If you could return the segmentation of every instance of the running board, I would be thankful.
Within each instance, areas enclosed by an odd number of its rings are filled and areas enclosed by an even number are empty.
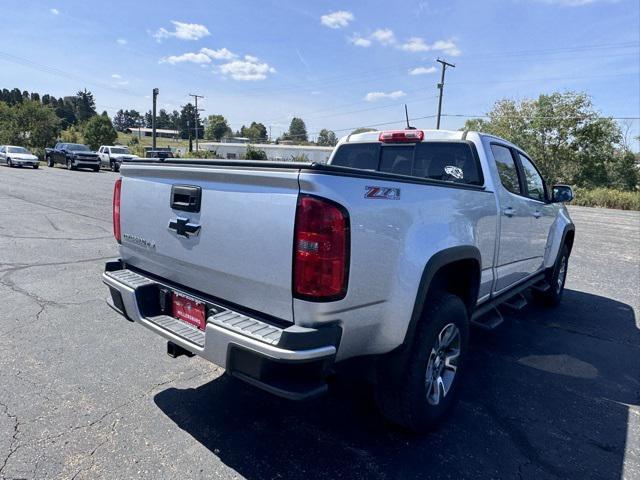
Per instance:
[[[494,308],[491,312],[488,312],[481,316],[476,318],[475,315],[470,322],[475,326],[481,328],[485,330],[492,330],[496,328],[503,323],[504,319],[501,313],[498,308]]]
[[[474,325],[484,329],[490,330],[495,328],[502,323],[503,319],[500,313],[500,321],[483,319],[483,316],[499,306],[504,304],[520,294],[524,291],[545,280],[545,273],[540,273],[513,287],[507,291],[495,297],[488,300],[476,308],[471,317],[471,323]]]
[[[517,312],[522,310],[528,303],[526,299],[522,293],[518,293],[504,302],[501,306],[505,307],[513,312]]]

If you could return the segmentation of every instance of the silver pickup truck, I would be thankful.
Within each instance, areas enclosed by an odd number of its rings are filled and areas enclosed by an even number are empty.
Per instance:
[[[465,365],[470,324],[493,329],[502,317],[491,312],[503,302],[516,309],[523,304],[522,291],[533,288],[534,297],[551,306],[561,301],[575,229],[563,203],[572,199],[571,188],[561,185],[548,188],[529,156],[515,145],[494,136],[473,132],[407,129],[350,135],[339,142],[328,164],[211,161],[201,160],[124,162],[115,186],[113,205],[114,235],[120,246],[120,258],[107,263],[103,278],[110,291],[109,305],[127,319],[141,324],[167,339],[169,355],[198,355],[226,369],[227,373],[273,393],[293,399],[310,398],[326,390],[326,378],[343,365],[357,365],[363,377],[374,383],[377,402],[385,417],[408,430],[421,431],[433,427],[451,407]]]

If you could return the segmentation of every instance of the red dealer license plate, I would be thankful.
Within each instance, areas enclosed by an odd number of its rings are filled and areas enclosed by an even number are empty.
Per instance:
[[[172,316],[201,330],[205,330],[206,319],[204,303],[174,292],[172,296]]]

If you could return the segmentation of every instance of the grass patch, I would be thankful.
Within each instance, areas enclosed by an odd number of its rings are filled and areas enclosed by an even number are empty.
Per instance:
[[[640,211],[640,191],[624,191],[606,188],[584,189],[575,187],[574,192],[575,197],[572,203],[573,205],[619,209]]]

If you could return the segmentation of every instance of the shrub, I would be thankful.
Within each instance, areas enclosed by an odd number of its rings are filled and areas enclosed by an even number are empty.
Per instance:
[[[267,156],[265,151],[263,150],[257,149],[251,146],[252,145],[247,145],[247,149],[246,151],[245,158],[248,160],[267,160]]]
[[[572,203],[574,205],[594,207],[610,208],[628,210],[640,210],[640,191],[623,191],[614,189],[604,188],[589,189],[575,188],[574,191],[575,198]]]

